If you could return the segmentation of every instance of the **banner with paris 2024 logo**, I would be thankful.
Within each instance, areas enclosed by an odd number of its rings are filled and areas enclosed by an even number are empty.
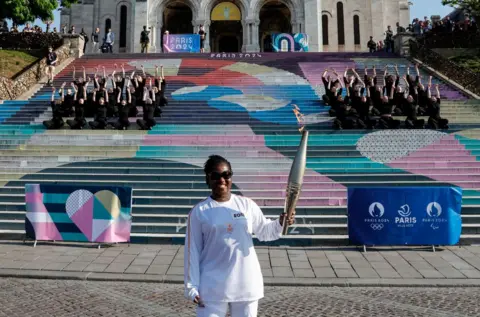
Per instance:
[[[371,187],[361,188],[353,187],[348,189],[348,231],[350,242],[356,245],[455,245],[459,242],[462,226],[461,215],[462,189],[458,187],[385,187],[381,188]]]

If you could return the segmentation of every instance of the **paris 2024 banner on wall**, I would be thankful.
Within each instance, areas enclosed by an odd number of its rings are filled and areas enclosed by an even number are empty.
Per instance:
[[[102,186],[49,185],[37,184],[26,184],[25,189],[26,215],[25,226],[26,236],[37,241],[72,241],[106,243],[129,242],[130,238],[132,217],[131,213],[132,201],[132,187]]]
[[[164,34],[163,39],[164,51],[171,53],[196,53],[200,52],[200,35],[196,34]]]
[[[273,51],[278,52],[308,52],[309,48],[308,35],[303,33],[297,33],[293,34],[287,33],[273,33],[272,36],[272,43]]]

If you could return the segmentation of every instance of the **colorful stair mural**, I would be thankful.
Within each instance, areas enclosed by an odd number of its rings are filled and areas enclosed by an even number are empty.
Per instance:
[[[134,187],[132,240],[142,242],[163,240],[182,241],[187,215],[192,206],[208,194],[203,175],[203,164],[210,154],[223,155],[231,161],[234,169],[234,192],[254,198],[268,217],[276,217],[283,209],[285,187],[291,163],[300,140],[299,126],[292,105],[297,105],[304,115],[307,128],[311,132],[304,189],[297,210],[297,221],[281,244],[296,244],[347,243],[346,190],[348,186],[426,186],[434,184],[450,184],[464,187],[462,242],[469,243],[479,239],[480,223],[480,135],[479,104],[448,85],[436,79],[445,98],[442,104],[442,114],[451,120],[450,131],[415,130],[377,131],[333,131],[328,113],[329,108],[320,101],[323,91],[321,77],[325,67],[336,68],[340,74],[348,67],[355,67],[363,76],[363,68],[375,65],[380,69],[388,65],[398,65],[401,73],[405,72],[409,61],[385,55],[355,54],[351,53],[287,54],[231,54],[195,54],[86,56],[75,61],[56,78],[55,85],[70,81],[73,65],[79,70],[85,66],[90,77],[97,65],[105,66],[108,74],[112,72],[114,64],[125,64],[126,71],[140,70],[140,65],[144,65],[147,73],[153,74],[155,65],[164,65],[169,103],[158,123],[151,131],[79,130],[46,131],[40,123],[50,116],[49,102],[51,88],[43,88],[27,101],[5,101],[0,106],[0,233],[20,236],[24,231],[24,185],[30,183],[130,185]]]

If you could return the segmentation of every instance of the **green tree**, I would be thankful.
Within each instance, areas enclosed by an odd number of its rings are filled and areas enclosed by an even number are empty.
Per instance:
[[[33,21],[38,18],[44,21],[53,20],[53,13],[55,9],[63,7],[70,7],[72,4],[77,2],[77,0],[4,0],[0,8],[0,20],[5,19],[10,19],[17,24],[25,24],[26,22]]]
[[[442,0],[442,4],[444,5],[448,5],[459,8],[464,9],[471,13],[475,16],[480,16],[480,0]]]

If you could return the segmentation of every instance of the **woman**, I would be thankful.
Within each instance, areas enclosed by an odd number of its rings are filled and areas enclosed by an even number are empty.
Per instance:
[[[197,204],[189,213],[185,245],[185,296],[197,304],[197,316],[214,317],[225,317],[230,305],[231,317],[244,317],[257,316],[258,300],[263,298],[263,279],[258,259],[253,244],[252,233],[261,241],[272,241],[281,237],[282,224],[286,214],[281,214],[280,219],[274,221],[266,219],[257,204],[250,199],[231,193],[232,179],[233,172],[230,164],[225,158],[215,155],[211,155],[205,164],[204,169],[207,184],[212,191],[211,196]],[[288,222],[289,226],[294,222],[293,217]]]

